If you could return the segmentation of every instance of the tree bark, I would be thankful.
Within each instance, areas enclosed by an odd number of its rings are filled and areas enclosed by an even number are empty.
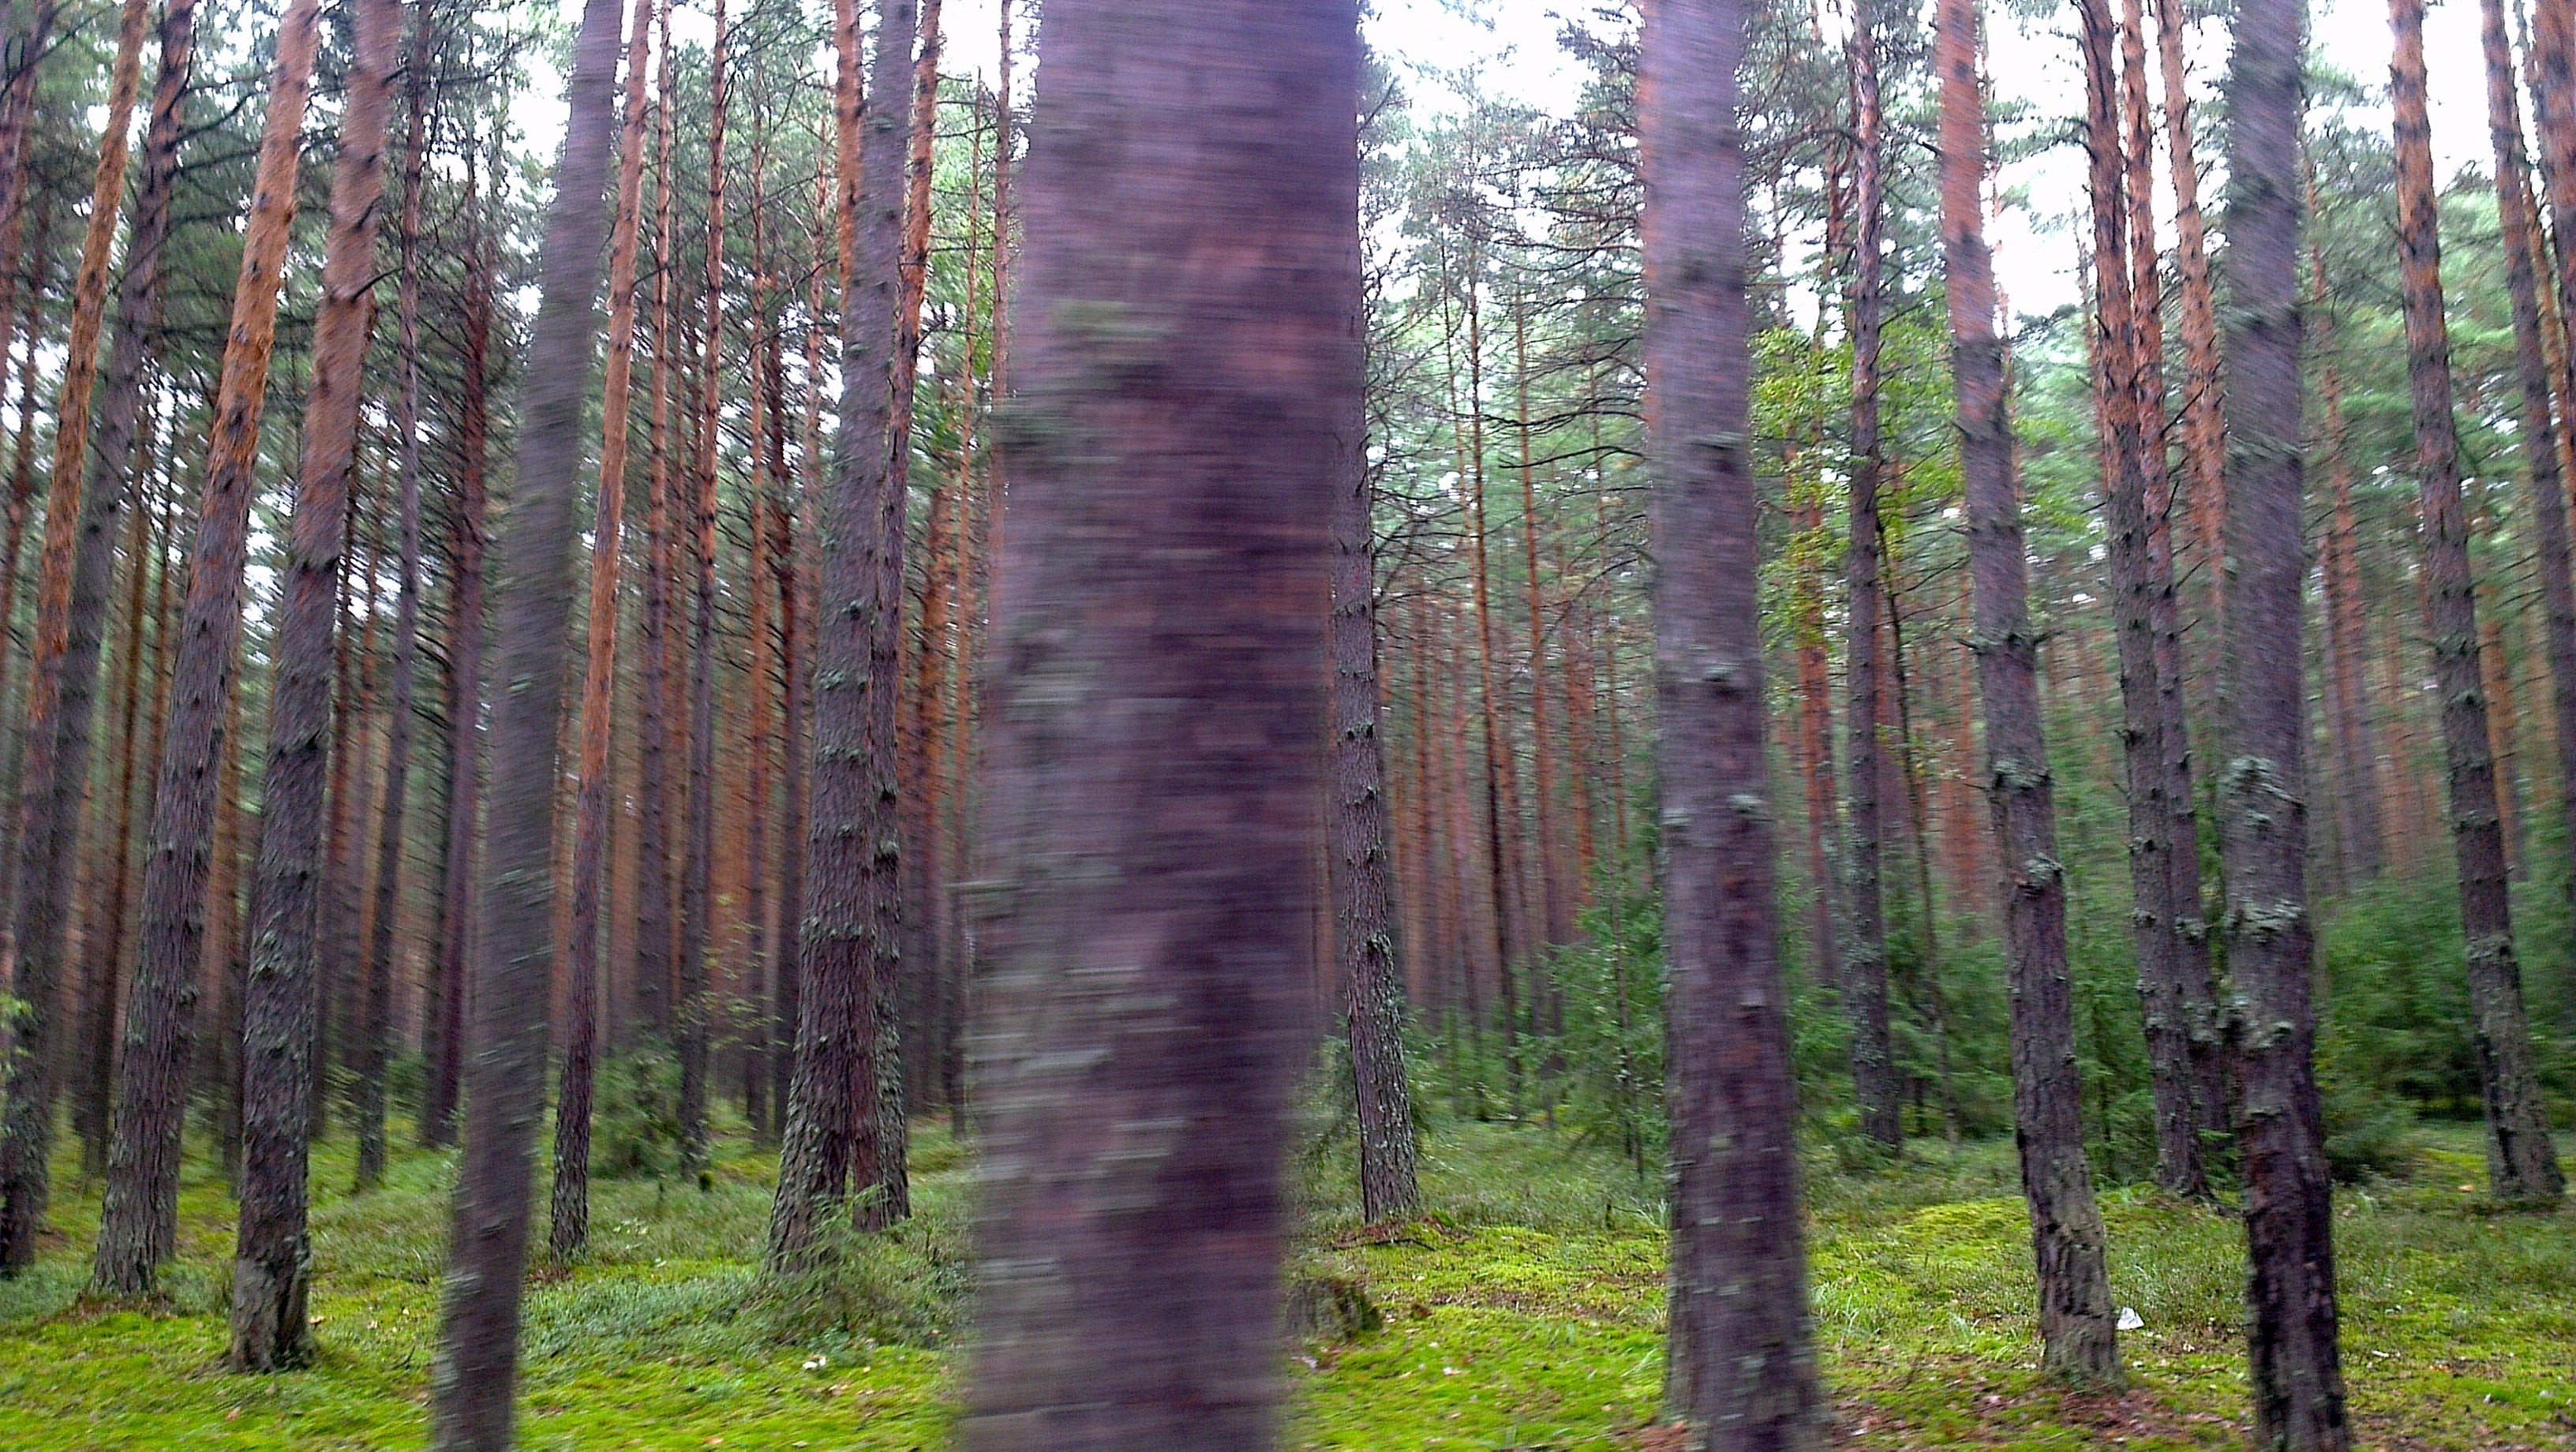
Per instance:
[[[280,20],[276,63],[216,408],[155,804],[107,1197],[93,1282],[103,1292],[134,1295],[151,1289],[155,1268],[175,1251],[179,1158],[214,809],[242,608],[241,591],[261,413],[283,261],[293,217],[297,148],[317,39],[318,3],[300,0]],[[176,155],[184,80],[166,75],[156,85],[153,152]],[[137,367],[150,312],[148,293],[129,324],[121,312],[119,331],[134,327]],[[167,194],[153,243],[166,235]],[[129,261],[129,279],[158,270]],[[61,895],[29,881],[21,889]]]
[[[2118,359],[2111,382],[2126,389],[2104,403],[2122,410],[2124,427],[2105,431],[2113,446],[2134,448],[2126,462],[2108,461],[2104,511],[2110,516],[2127,727],[2133,894],[2132,926],[2149,1059],[2160,1187],[2181,1199],[2208,1200],[2213,1194],[2205,1161],[2206,1139],[2226,1132],[2227,1099],[2214,993],[2199,906],[2198,834],[2192,789],[2180,619],[2168,522],[2174,497],[2163,439],[2166,416],[2160,277],[2153,220],[2153,133],[2149,120],[2142,0],[2125,0],[2120,26],[2124,139],[2108,143],[2123,160],[2116,220],[2125,225],[2126,294],[2105,309],[2106,357]],[[2161,890],[2141,893],[2139,878],[2161,873]],[[2126,313],[2126,335],[2110,331],[2109,317]]]
[[[989,818],[1002,865],[992,983],[1018,1048],[988,1069],[987,1263],[1029,1268],[987,1280],[964,1448],[1265,1447],[1277,1429],[1278,1264],[1288,1228],[1282,1169],[1301,1039],[1326,721],[1329,499],[1346,472],[1333,441],[1356,407],[1357,15],[1345,0],[1151,0],[1143,5],[1060,0],[1047,14],[1047,116],[1029,172],[1032,384],[1015,410],[1016,479],[997,621],[1004,650]],[[1197,78],[1225,76],[1234,105],[1200,105]]]
[[[646,108],[645,69],[651,57],[651,22],[659,6],[646,0],[637,4],[627,47],[623,122],[619,131],[619,188],[610,270],[602,435],[589,589],[588,651],[582,701],[581,768],[571,922],[566,951],[570,973],[565,1054],[556,1114],[549,1253],[556,1263],[568,1262],[585,1244],[588,1225],[588,1160],[600,973],[600,921],[607,890],[615,804],[611,766],[623,505],[626,489]]]
[[[372,304],[386,115],[403,30],[399,0],[363,0],[358,4],[333,184],[322,298],[315,320],[312,383],[305,407],[301,466],[291,522],[290,558],[275,638],[251,968],[243,1005],[244,1145],[231,1317],[231,1365],[241,1371],[275,1371],[309,1359],[308,1149],[312,1077],[319,1068],[313,1031],[322,984],[318,946],[326,777],[330,769],[334,628]]]
[[[556,738],[561,709],[585,414],[600,321],[598,305],[618,56],[619,0],[587,0],[573,49],[565,133],[538,269],[540,292],[521,393],[517,482],[508,514],[501,581],[500,694],[495,715],[490,886],[482,907],[470,1112],[451,1241],[454,1266],[446,1284],[442,1346],[434,1393],[432,1446],[442,1452],[505,1452],[510,1447],[522,1287],[530,1230],[533,1140],[543,1105],[554,923],[550,846],[555,839]]]
[[[486,622],[486,536],[489,360],[495,239],[490,219],[483,212],[470,149],[462,311],[464,339],[456,451],[448,650],[447,797],[432,1049],[426,1069],[426,1101],[419,1128],[424,1146],[453,1145],[464,1072],[473,942],[483,787],[483,658]]]
[[[58,398],[53,459],[24,717],[13,994],[19,1001],[6,1065],[6,1122],[0,1125],[0,1272],[15,1272],[30,1263],[49,1195],[45,1165],[53,1125],[52,1022],[58,1010],[93,735],[97,685],[120,514],[132,490],[121,476],[84,497],[82,471],[109,264],[123,191],[128,125],[139,81],[139,55],[149,7],[130,0],[123,9],[106,126],[95,173],[92,207],[74,287],[70,334]],[[110,959],[99,1011],[112,1013],[114,962]],[[30,440],[22,431],[18,456],[23,469]],[[32,354],[26,384],[34,386]]]
[[[671,494],[669,424],[679,342],[673,326],[673,277],[677,258],[673,216],[676,95],[674,72],[666,64],[659,73],[656,109],[656,227],[651,389],[647,443],[650,478],[638,680],[638,902],[633,971],[636,1013],[646,1031],[666,1043],[670,1041],[675,898],[670,856],[670,821],[672,802],[670,641],[676,626],[672,618],[671,583],[677,576],[676,522]],[[670,10],[666,3],[657,22],[661,54],[671,55]]]
[[[1665,867],[1673,1254],[1669,1381],[1697,1445],[1719,1452],[1784,1452],[1821,1446],[1823,1412],[1811,1346],[1794,1138],[1796,1112],[1783,981],[1776,961],[1769,776],[1764,759],[1763,653],[1758,616],[1756,503],[1748,429],[1749,354],[1740,75],[1745,43],[1744,15],[1734,0],[1663,0],[1646,17],[1640,116],[1648,198],[1643,239],[1648,282],[1645,352],[1655,464],[1656,645]]]
[[[1362,389],[1355,380],[1341,399],[1330,445],[1339,466],[1331,501],[1330,650],[1331,658],[1328,859],[1337,966],[1346,1000],[1345,1028],[1358,1123],[1359,1177],[1364,1217],[1371,1223],[1410,1218],[1419,1208],[1417,1151],[1403,1040],[1405,1007],[1389,903],[1389,807],[1380,723],[1380,687],[1375,606],[1373,476],[1368,466]],[[1363,268],[1357,253],[1346,263],[1354,280],[1346,329],[1355,359],[1365,348],[1366,303],[1356,282]],[[1349,221],[1356,249],[1356,213]],[[1533,623],[1533,660],[1539,642]]]
[[[1882,899],[1885,768],[1879,726],[1884,708],[1880,664],[1883,611],[1879,495],[1882,458],[1879,397],[1883,319],[1883,204],[1879,43],[1874,0],[1861,0],[1849,52],[1856,120],[1853,278],[1848,310],[1852,354],[1849,536],[1846,556],[1848,733],[1846,890],[1849,918],[1843,944],[1842,996],[1852,1024],[1849,1057],[1862,1133],[1889,1150],[1902,1147],[1899,1094],[1889,1023],[1886,938]]]
[[[1937,12],[1942,218],[1949,323],[1976,613],[1974,638],[1986,730],[1986,786],[1995,829],[2007,862],[2003,884],[2017,1140],[2037,1259],[2044,1370],[2073,1382],[2115,1383],[2121,1378],[2100,1215],[2083,1139],[2066,955],[2064,871],[2057,857],[2053,792],[2036,680],[2037,634],[2028,616],[2026,567],[2001,341],[1996,337],[1992,259],[1983,234],[1980,189],[1985,174],[1986,120],[1976,64],[1978,15],[1974,0],[1943,0]]]
[[[2571,577],[2569,526],[2553,402],[2553,382],[2540,303],[2540,271],[2544,262],[2516,93],[2514,67],[2501,0],[2482,0],[2481,10],[2490,135],[2494,151],[2498,206],[2505,240],[2521,396],[2523,451],[2534,529],[2552,695],[2552,729],[2557,755],[2562,820],[2576,824],[2576,577]]]
[[[731,46],[723,0],[716,0],[709,85],[708,188],[704,223],[705,287],[692,524],[697,538],[688,731],[686,827],[680,918],[678,1022],[680,1077],[678,1112],[684,1173],[694,1176],[707,1164],[706,1087],[709,1027],[715,824],[714,762],[719,459],[725,236],[724,141],[729,98],[728,62]]]
[[[895,1074],[886,1040],[893,1018],[876,895],[899,893],[899,824],[888,815],[893,784],[881,774],[894,749],[878,735],[876,695],[893,677],[875,675],[876,616],[900,601],[883,596],[883,520],[901,504],[886,498],[898,279],[891,248],[861,259],[859,218],[863,195],[881,212],[895,209],[891,191],[870,192],[861,175],[861,46],[854,0],[835,0],[837,187],[833,205],[843,286],[840,414],[833,479],[823,510],[809,787],[811,811],[803,901],[803,1004],[767,1252],[772,1269],[796,1268],[814,1256],[823,1225],[856,1176],[862,1226],[890,1224],[875,1195],[883,1160],[882,1083]],[[887,107],[874,104],[879,175],[892,180],[893,112],[903,79],[882,20],[874,90],[892,98]],[[907,24],[910,0],[892,0]]]
[[[387,1072],[392,1024],[395,963],[393,948],[400,915],[401,873],[414,727],[422,540],[420,483],[419,266],[420,208],[428,146],[428,76],[432,10],[418,4],[404,77],[407,117],[403,198],[398,225],[398,393],[395,406],[399,543],[397,597],[384,779],[384,809],[378,824],[373,908],[363,985],[356,1188],[360,1193],[381,1183],[386,1163]]]
[[[2432,665],[2441,694],[2451,833],[2455,850],[2476,1052],[2486,1115],[2489,1184],[2496,1197],[2509,1202],[2555,1204],[2564,1188],[2535,1071],[2513,937],[2505,857],[2463,507],[2441,282],[2437,208],[2425,96],[2422,0],[2389,0],[2396,41],[2391,90],[2396,145],[2400,251]]]
[[[2220,351],[2204,215],[2199,198],[2200,180],[2185,70],[2185,0],[2155,0],[2164,116],[2175,208],[2178,296],[2185,368],[2190,380],[2181,415],[2185,487],[2185,511],[2194,548],[2192,555],[2213,618],[2223,607],[2226,575],[2221,554],[2221,535],[2225,510],[2224,485],[2225,446],[2220,401]]]
[[[2301,592],[2306,566],[2302,512],[2300,318],[2297,289],[2302,13],[2295,0],[2239,0],[2225,100],[2228,129],[2230,312],[2225,368],[2229,442],[2225,552],[2234,565],[2224,625],[2226,763],[2218,778],[2227,904],[2222,924],[2233,997],[2240,1149],[2250,1258],[2248,1335],[2258,1446],[2280,1452],[2342,1452],[2350,1446],[2339,1361],[2329,1178],[2313,1064],[2314,1021],[2308,984],[2314,937],[2305,890],[2304,713]]]

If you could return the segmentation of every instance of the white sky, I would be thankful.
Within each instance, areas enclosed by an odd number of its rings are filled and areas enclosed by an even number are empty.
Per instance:
[[[1416,108],[1454,112],[1463,102],[1448,76],[1471,72],[1486,93],[1561,112],[1571,107],[1582,77],[1555,44],[1562,14],[1590,12],[1585,0],[1372,0],[1366,28],[1372,46],[1397,69]],[[2030,208],[2007,215],[1994,236],[1999,275],[2009,281],[2011,304],[2022,313],[2042,314],[2078,299],[2076,221],[2083,202],[2084,161],[2079,150],[2069,146],[2005,169],[2003,184],[2027,195]],[[2488,156],[2477,0],[2436,0],[2427,18],[2429,90],[2438,171],[2446,178],[2464,166],[2486,169]],[[2072,4],[2039,21],[2020,20],[1989,0],[1992,60],[2000,98],[2030,103],[2042,116],[2069,117],[2081,111],[2083,77],[2071,34]],[[2384,89],[2391,43],[2380,0],[2313,0],[2314,38],[2325,59],[2373,90]],[[997,54],[997,0],[944,0],[944,72],[991,76]],[[558,84],[550,78],[525,90],[513,115],[533,144],[550,146],[562,123]],[[2225,62],[2223,25],[2204,23],[2191,40],[2191,87],[2204,107],[2215,90]],[[705,41],[710,23],[702,0],[674,17],[682,41]],[[2205,175],[2201,195],[2214,214],[2220,194],[2217,177]],[[1024,52],[1015,69],[1015,87],[1024,90],[1032,68]],[[579,0],[563,0],[567,24],[578,18]],[[1015,7],[1015,23],[1025,45],[1025,12]],[[2159,214],[2169,219],[2169,196]]]

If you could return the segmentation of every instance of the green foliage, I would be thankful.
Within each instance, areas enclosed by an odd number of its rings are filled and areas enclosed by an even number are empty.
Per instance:
[[[2482,1112],[2455,884],[2440,873],[2410,879],[2389,877],[2353,892],[2336,905],[2321,931],[2320,1064],[2331,1102],[2339,1098],[2364,1118],[2387,1113],[2362,1106],[2403,1102],[2426,1114],[2472,1119]],[[2576,1054],[2545,998],[2527,989],[2544,980],[2526,960],[2524,978],[2531,1006],[2534,1046],[2544,1085],[2562,1103],[2576,1082]],[[2527,884],[2517,895],[2518,943],[2539,947],[2546,963],[2562,952],[2563,934],[2550,931],[2553,918],[2563,921],[2554,884]]]
[[[636,1048],[600,1065],[597,1075],[598,1094],[592,1132],[591,1169],[596,1177],[664,1179],[679,1172],[684,1138],[678,1111],[679,1067],[675,1056],[659,1048]]]

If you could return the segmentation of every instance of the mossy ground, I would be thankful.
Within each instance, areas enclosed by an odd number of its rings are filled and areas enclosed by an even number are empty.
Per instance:
[[[522,1446],[541,1449],[920,1449],[944,1445],[964,1266],[965,1170],[956,1145],[932,1130],[917,1136],[919,1216],[895,1244],[854,1251],[844,1272],[783,1295],[761,1289],[755,1262],[768,1207],[767,1158],[735,1138],[709,1189],[627,1180],[598,1185],[592,1250],[568,1274],[539,1276],[528,1299]],[[1303,1347],[1290,1363],[1294,1446],[1321,1448],[1573,1449],[1657,1446],[1663,1260],[1656,1186],[1532,1126],[1443,1125],[1427,1147],[1431,1218],[1396,1230],[1360,1227],[1337,1191],[1311,1197],[1312,1258],[1367,1285],[1386,1327],[1348,1345]],[[2169,1448],[2241,1446],[2245,1390],[2238,1316],[2241,1230],[2232,1220],[2125,1190],[2106,1196],[2116,1296],[2146,1323],[2123,1339],[2133,1384],[2121,1397],[2067,1395],[2038,1378],[2026,1238],[2007,1145],[1932,1146],[1869,1176],[1818,1173],[1811,1185],[1813,1288],[1819,1345],[1844,1447]],[[192,1162],[183,1200],[182,1255],[160,1304],[104,1308],[77,1300],[98,1201],[69,1162],[53,1218],[64,1235],[29,1276],[0,1284],[0,1446],[11,1449],[402,1448],[424,1441],[450,1159],[411,1151],[381,1191],[350,1197],[345,1137],[316,1159],[316,1366],[295,1375],[246,1379],[220,1371],[230,1207],[212,1167]],[[2497,1214],[2483,1202],[2473,1136],[2429,1130],[2412,1180],[2342,1193],[2338,1213],[2348,1371],[2363,1447],[2409,1452],[2576,1447],[2576,1214]],[[1342,1180],[1328,1158],[1312,1182]]]

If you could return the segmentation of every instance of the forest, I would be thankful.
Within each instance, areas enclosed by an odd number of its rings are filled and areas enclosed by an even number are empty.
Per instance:
[[[1751,0],[1125,0],[0,0],[0,1449],[1442,1449],[2530,1451],[2576,1446],[2576,515],[2576,1]],[[1427,11],[1518,47],[1512,65],[1421,52]]]

